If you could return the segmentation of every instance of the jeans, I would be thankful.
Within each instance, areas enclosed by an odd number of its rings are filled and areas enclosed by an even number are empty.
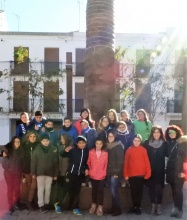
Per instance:
[[[120,210],[121,209],[120,204],[119,188],[119,180],[118,176],[117,178],[114,178],[114,176],[108,176],[108,182],[112,196],[112,209],[116,210]]]

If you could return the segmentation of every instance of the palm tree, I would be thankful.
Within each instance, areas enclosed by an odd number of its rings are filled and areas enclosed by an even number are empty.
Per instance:
[[[87,30],[86,31],[86,51],[85,74],[85,107],[87,107],[91,110],[93,117],[96,121],[106,113],[109,108],[115,108],[115,85],[114,62],[114,0],[87,0],[86,21]]]

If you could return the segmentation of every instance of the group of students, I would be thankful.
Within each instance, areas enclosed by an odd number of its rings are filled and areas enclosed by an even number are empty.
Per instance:
[[[20,115],[21,122],[16,129],[16,135],[12,139],[5,147],[3,153],[3,162],[4,174],[7,185],[8,192],[7,192],[10,211],[20,207],[20,187],[22,178],[27,183],[28,189],[27,207],[30,211],[34,210],[33,205],[34,196],[37,188],[37,201],[41,212],[47,212],[49,207],[52,181],[57,181],[57,197],[54,206],[57,213],[62,213],[62,202],[66,195],[69,194],[69,204],[68,209],[72,209],[74,214],[81,215],[79,208],[79,197],[82,184],[86,179],[91,182],[92,190],[92,203],[88,213],[95,213],[99,216],[103,215],[104,187],[108,186],[111,192],[112,200],[112,205],[109,213],[113,216],[121,215],[121,208],[119,190],[119,186],[125,182],[130,187],[132,202],[133,206],[129,209],[128,213],[141,214],[141,205],[144,185],[148,186],[151,204],[151,214],[155,214],[160,215],[165,181],[171,185],[174,208],[171,213],[171,217],[182,218],[183,198],[182,190],[184,182],[187,177],[186,169],[187,157],[187,138],[179,127],[175,125],[168,126],[164,135],[161,126],[152,126],[144,109],[138,110],[136,114],[137,119],[132,122],[127,111],[123,110],[120,114],[120,121],[115,110],[111,109],[100,119],[97,129],[95,127],[95,122],[91,117],[89,109],[83,108],[80,113],[80,119],[73,124],[71,119],[67,117],[64,118],[62,127],[59,133],[53,129],[53,120],[45,120],[41,111],[37,111],[33,120],[29,122],[28,114],[24,112]]]

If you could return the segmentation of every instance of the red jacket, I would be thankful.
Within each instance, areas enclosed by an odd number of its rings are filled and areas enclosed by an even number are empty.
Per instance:
[[[131,147],[127,149],[125,156],[124,171],[124,178],[128,177],[139,176],[144,176],[144,179],[146,179],[150,178],[151,174],[151,169],[150,164],[147,153],[146,149],[142,146],[134,147],[136,146],[131,146]]]
[[[108,161],[108,152],[102,151],[99,157],[100,158],[97,158],[96,151],[97,150],[93,149],[89,151],[88,161],[87,162],[89,169],[89,174],[90,178],[97,180],[102,180],[106,177],[106,173]]]

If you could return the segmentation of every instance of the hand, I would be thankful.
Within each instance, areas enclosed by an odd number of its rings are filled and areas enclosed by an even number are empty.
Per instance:
[[[4,150],[3,153],[3,157],[7,157],[8,155]]]
[[[88,176],[89,174],[89,172],[87,168],[85,171],[85,176]]]
[[[36,124],[34,128],[36,129],[34,130],[39,130],[39,128]]]
[[[54,177],[53,180],[56,181],[57,181],[57,177]]]
[[[180,178],[185,178],[186,174],[185,176],[185,173],[179,173],[178,176]]]
[[[45,132],[45,127],[42,127],[41,132]]]
[[[128,182],[129,178],[130,177],[125,177],[125,181],[126,179]]]
[[[112,176],[115,178],[118,178],[118,176],[116,175]]]
[[[66,148],[65,151],[66,152],[68,152],[73,148],[70,146]]]
[[[31,178],[36,179],[36,176],[34,175],[31,176],[33,177]]]

